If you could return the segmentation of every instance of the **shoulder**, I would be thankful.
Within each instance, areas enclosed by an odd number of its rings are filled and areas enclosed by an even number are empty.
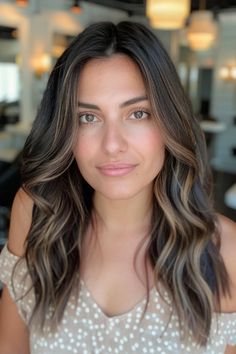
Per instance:
[[[226,262],[232,262],[234,261],[236,265],[235,249],[236,251],[236,222],[233,221],[222,215],[218,215],[219,228],[220,234],[221,243],[221,247],[220,251],[223,258]]]
[[[20,188],[16,194],[12,207],[10,224],[8,240],[8,246],[10,251],[18,256],[20,256],[24,253],[24,249],[25,241],[29,231],[31,225],[32,219],[33,201],[31,197],[21,188]]]
[[[231,298],[224,298],[222,302],[222,312],[236,312],[236,256],[235,258],[236,250],[236,223],[222,215],[218,215],[219,229],[221,242],[220,253],[222,257],[226,267],[229,276],[230,282]]]

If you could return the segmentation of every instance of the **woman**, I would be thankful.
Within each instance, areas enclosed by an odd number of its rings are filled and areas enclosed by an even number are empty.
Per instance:
[[[1,333],[0,343],[1,353],[59,354],[64,353],[188,353],[236,353],[236,227],[233,222],[215,214],[212,205],[205,145],[201,131],[179,82],[175,69],[161,44],[151,32],[141,25],[122,21],[116,26],[109,22],[92,25],[79,35],[59,59],[52,72],[35,122],[24,149],[23,168],[23,185],[17,194],[13,205],[8,244],[1,255],[2,280],[5,284],[0,311]]]

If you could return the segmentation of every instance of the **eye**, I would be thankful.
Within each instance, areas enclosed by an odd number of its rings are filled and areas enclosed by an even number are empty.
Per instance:
[[[146,118],[150,116],[150,113],[143,110],[138,110],[134,112],[133,112],[131,116],[131,118],[137,120],[141,120]]]
[[[97,122],[98,120],[95,115],[94,115],[90,113],[87,113],[79,115],[79,122],[82,123],[87,124]]]

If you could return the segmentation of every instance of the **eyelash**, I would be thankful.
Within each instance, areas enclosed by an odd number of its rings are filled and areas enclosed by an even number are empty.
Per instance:
[[[130,116],[135,113],[140,112],[142,112],[147,115],[147,117],[138,119],[132,119],[135,120],[141,120],[150,118],[150,113],[147,109],[142,107],[139,107],[135,109],[128,113],[128,116]],[[92,113],[88,112],[82,112],[84,113],[79,113],[78,116],[80,123],[85,124],[93,124],[97,122],[95,121],[96,122],[91,121],[93,122],[82,122],[80,121],[83,116],[90,115],[96,117],[96,115]]]

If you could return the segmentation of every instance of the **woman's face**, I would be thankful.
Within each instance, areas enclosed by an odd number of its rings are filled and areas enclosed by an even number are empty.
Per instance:
[[[145,195],[152,192],[153,181],[163,166],[165,145],[161,133],[152,115],[151,109],[144,83],[138,67],[128,56],[116,54],[109,58],[101,59],[92,59],[84,67],[80,75],[78,90],[78,112],[79,126],[77,140],[74,146],[74,155],[81,173],[84,178],[97,194],[112,200],[127,199],[134,197],[141,193]]]

